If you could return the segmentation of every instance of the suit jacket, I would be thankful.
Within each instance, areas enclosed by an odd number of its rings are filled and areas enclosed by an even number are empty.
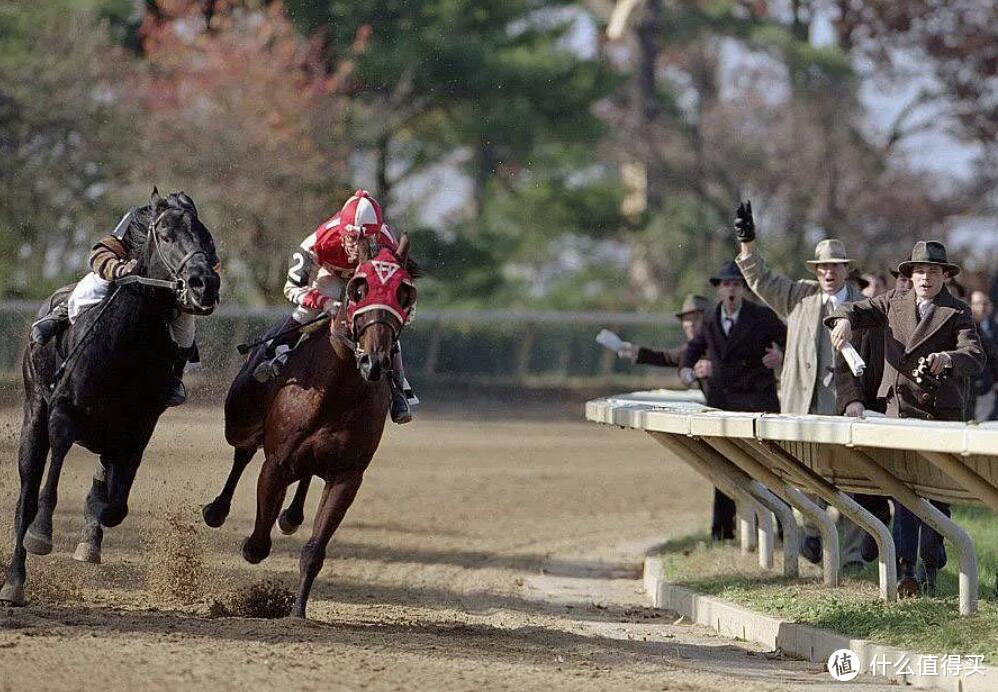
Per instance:
[[[709,406],[726,410],[775,412],[779,410],[774,372],[761,363],[766,349],[775,341],[782,349],[786,343],[786,329],[771,309],[743,300],[740,314],[729,335],[725,335],[721,320],[722,305],[718,304],[707,316],[699,333],[688,343],[681,362],[681,367],[692,367],[704,354],[712,362],[712,375],[707,380],[706,399]]]
[[[877,395],[887,400],[888,416],[948,420],[965,420],[968,391],[967,382],[977,376],[985,365],[985,359],[977,329],[967,304],[951,295],[946,287],[932,301],[935,307],[927,319],[918,320],[915,290],[901,291],[894,289],[878,296],[843,305],[825,321],[830,329],[838,318],[847,318],[855,329],[884,329],[884,369]],[[925,388],[915,382],[911,372],[918,366],[918,358],[937,352],[948,352],[952,362],[952,373],[937,389]]]
[[[822,324],[824,306],[821,288],[816,280],[794,280],[774,272],[768,268],[760,255],[754,253],[746,257],[736,259],[750,289],[771,307],[787,325],[787,343],[781,375],[779,395],[782,413],[809,414],[817,382],[825,374],[818,372],[819,338],[830,339]],[[847,301],[859,300],[864,297],[859,290],[847,283]]]
[[[639,347],[636,362],[638,364],[645,364],[663,367],[679,367],[686,345],[686,343],[673,348],[659,350],[651,349],[643,347]]]
[[[662,367],[679,367],[687,345],[685,342],[684,344],[671,348],[660,350],[639,347],[636,362],[638,364],[644,364]],[[696,383],[706,396],[708,392],[708,384],[705,379],[697,378]]]

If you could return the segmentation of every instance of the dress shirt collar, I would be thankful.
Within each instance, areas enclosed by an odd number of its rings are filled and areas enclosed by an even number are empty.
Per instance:
[[[831,301],[831,308],[834,310],[841,306],[848,299],[848,285],[844,284],[840,290],[834,294],[822,293],[822,301],[823,305],[827,305],[828,301]]]

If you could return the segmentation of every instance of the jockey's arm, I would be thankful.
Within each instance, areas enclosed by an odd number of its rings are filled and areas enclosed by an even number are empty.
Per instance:
[[[283,290],[285,296],[294,306],[306,309],[313,309],[317,308],[316,302],[323,302],[320,297],[324,297],[314,286],[320,267],[320,263],[316,254],[312,248],[314,241],[314,233],[292,252],[289,261],[289,267],[286,281]]]
[[[124,243],[118,238],[113,235],[107,235],[99,240],[91,249],[89,257],[89,263],[92,271],[103,280],[110,281],[121,278],[131,272],[136,264],[136,260],[128,260],[128,250]]]

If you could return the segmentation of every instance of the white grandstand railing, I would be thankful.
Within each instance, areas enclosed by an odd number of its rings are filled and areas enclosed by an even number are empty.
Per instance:
[[[960,613],[965,616],[976,611],[978,592],[977,560],[970,535],[926,500],[982,505],[998,512],[998,423],[971,423],[807,415],[803,416],[719,411],[708,408],[688,395],[661,390],[626,394],[587,402],[586,417],[590,421],[645,431],[676,456],[718,485],[732,487],[739,512],[743,550],[752,545],[751,516],[767,514],[774,498],[760,493],[758,485],[804,514],[814,516],[814,507],[800,498],[797,487],[816,494],[873,535],[878,542],[881,596],[890,602],[897,598],[895,551],[890,532],[873,516],[849,498],[848,491],[885,495],[895,498],[952,543],[959,554]],[[824,529],[826,586],[837,584],[838,533]],[[760,536],[760,547],[771,551],[772,536]],[[772,565],[772,560],[760,555],[760,562]]]

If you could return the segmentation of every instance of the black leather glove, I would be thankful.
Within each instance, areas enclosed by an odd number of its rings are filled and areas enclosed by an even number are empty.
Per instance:
[[[739,204],[734,222],[734,226],[737,238],[741,242],[750,242],[755,240],[755,229],[750,200]]]

